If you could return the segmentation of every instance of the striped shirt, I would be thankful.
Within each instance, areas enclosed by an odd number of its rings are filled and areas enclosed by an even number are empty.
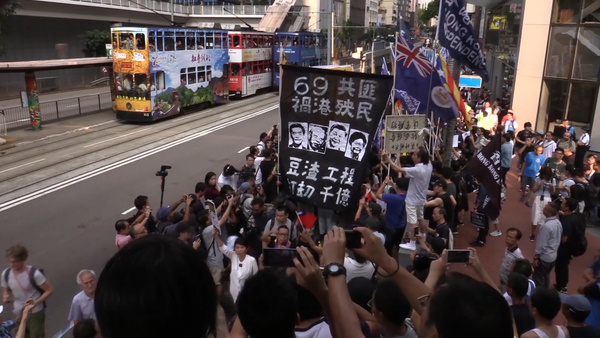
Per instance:
[[[506,285],[508,276],[511,272],[512,267],[514,263],[517,259],[523,259],[524,257],[519,247],[515,245],[515,248],[511,249],[506,248],[505,254],[501,266],[500,275],[501,283]]]

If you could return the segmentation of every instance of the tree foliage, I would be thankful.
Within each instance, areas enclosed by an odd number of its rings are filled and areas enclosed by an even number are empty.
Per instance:
[[[439,8],[439,1],[441,0],[433,0],[428,4],[426,9],[421,11],[419,17],[420,21],[425,24],[427,25],[430,21],[432,19],[437,17],[438,16]]]
[[[101,57],[106,55],[106,44],[110,44],[110,30],[102,30],[94,29],[96,30],[87,31],[79,37],[83,43],[84,47],[82,51],[85,57]]]
[[[2,40],[0,43],[0,56],[5,55],[4,41],[5,37],[10,34],[11,27],[9,21],[10,17],[16,13],[16,11],[20,6],[18,0],[13,0],[5,1],[0,1],[0,6],[4,6],[0,10],[0,39]]]

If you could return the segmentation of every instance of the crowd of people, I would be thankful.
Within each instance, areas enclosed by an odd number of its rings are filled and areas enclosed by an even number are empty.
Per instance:
[[[75,278],[82,291],[75,295],[67,318],[74,322],[74,338],[154,337],[315,338],[338,337],[488,337],[492,338],[531,337],[600,337],[600,260],[596,260],[584,274],[586,284],[571,294],[567,293],[569,261],[586,251],[585,224],[597,222],[597,179],[595,157],[585,155],[589,134],[574,139],[575,134],[564,121],[564,135],[532,131],[529,122],[518,132],[515,114],[498,101],[492,106],[483,96],[473,109],[473,129],[467,131],[463,120],[456,129],[461,139],[449,167],[443,165],[439,150],[431,153],[423,146],[404,156],[374,149],[367,155],[370,171],[363,184],[358,207],[350,216],[331,210],[313,208],[293,201],[284,192],[277,164],[279,140],[277,125],[260,135],[258,144],[251,146],[241,164],[226,164],[220,173],[208,172],[202,181],[195,184],[193,193],[183,192],[180,198],[167,206],[155,208],[147,196],[135,197],[136,214],[115,222],[115,255],[107,262],[98,278],[93,270],[81,270]],[[505,228],[506,248],[498,276],[491,276],[479,260],[478,252],[486,243],[487,236],[501,236],[498,219],[489,219],[479,230],[478,237],[466,251],[456,250],[454,241],[473,206],[468,194],[476,194],[474,210],[481,213],[487,190],[465,170],[467,162],[490,141],[491,134],[502,133],[501,163],[503,182],[511,169],[520,176],[522,196],[512,196],[531,206],[532,216],[530,240],[536,243],[535,256],[528,260],[518,246],[523,234],[516,226]],[[28,250],[17,244],[6,251],[9,267],[2,272],[3,304],[12,308],[17,320],[4,322],[0,329],[0,338],[12,337],[10,331],[18,324],[16,337],[44,338],[46,302],[54,290],[42,271],[27,263]],[[472,268],[471,275],[448,271],[448,265],[460,262]],[[566,325],[556,325],[554,321],[559,312],[566,318]],[[549,286],[551,269],[556,271],[556,285]],[[400,264],[401,255],[410,255],[410,264]]]

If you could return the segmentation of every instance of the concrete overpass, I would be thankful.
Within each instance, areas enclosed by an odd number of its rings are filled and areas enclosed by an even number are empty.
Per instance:
[[[266,12],[268,6],[236,5],[186,5],[176,4],[172,6],[170,2],[162,2],[150,0],[138,0],[134,2],[127,0],[21,0],[21,8],[17,10],[17,15],[36,17],[43,17],[100,21],[128,24],[169,26],[170,22],[149,10],[149,8],[168,18],[173,14],[173,20],[179,24],[197,27],[207,23],[217,22],[221,24],[223,28],[229,28],[233,29],[235,25],[244,25],[241,21],[229,12],[233,13],[256,28]]]

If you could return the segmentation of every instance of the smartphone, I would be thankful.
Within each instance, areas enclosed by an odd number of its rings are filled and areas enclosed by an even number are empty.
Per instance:
[[[346,242],[346,248],[350,249],[361,248],[362,246],[362,234],[359,232],[351,230],[345,230]]]
[[[472,250],[447,250],[447,262],[450,263],[468,263],[472,254]]]
[[[295,267],[293,260],[295,257],[296,259],[298,255],[296,249],[286,249],[265,248],[263,251],[264,265],[270,267]]]

